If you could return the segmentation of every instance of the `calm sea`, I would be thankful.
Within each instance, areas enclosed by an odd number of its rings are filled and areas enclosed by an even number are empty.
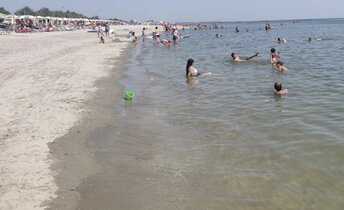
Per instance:
[[[259,30],[265,26],[265,22],[218,23],[225,29],[197,30],[179,30],[182,34],[191,36],[169,47],[154,43],[151,39],[142,40],[133,48],[119,85],[134,90],[135,96],[132,102],[121,101],[116,107],[118,113],[113,140],[106,149],[98,151],[97,156],[104,160],[103,171],[96,179],[105,179],[106,183],[97,194],[112,194],[109,198],[104,198],[104,208],[133,209],[284,209],[342,209],[344,205],[344,42],[344,19],[329,19],[323,20],[277,21],[272,23],[273,31]],[[195,60],[194,66],[201,72],[211,71],[215,75],[198,77],[194,80],[186,81],[185,68],[188,57]],[[281,73],[272,68],[269,62],[269,51],[275,47],[289,71]],[[247,63],[232,63],[229,58],[232,51],[243,57],[260,52],[260,56]],[[286,96],[278,97],[273,94],[273,85],[277,80],[290,91]],[[288,42],[277,44],[277,37],[284,37]],[[241,32],[235,33],[235,26],[240,26]],[[214,37],[217,33],[223,36],[220,40]],[[170,33],[162,36],[171,39]],[[312,36],[312,43],[306,40]]]

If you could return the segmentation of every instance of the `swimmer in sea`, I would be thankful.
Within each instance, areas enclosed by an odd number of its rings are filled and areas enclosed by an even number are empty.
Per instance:
[[[280,82],[276,82],[275,84],[274,82],[274,93],[277,95],[284,95],[288,93],[288,89],[284,89],[282,88],[282,84]]]
[[[231,53],[232,61],[235,62],[239,62],[248,61],[258,56],[259,54],[259,52],[257,52],[257,53],[251,56],[247,57],[243,60],[238,56],[234,53]]]
[[[212,74],[211,72],[203,73],[198,72],[198,70],[193,66],[194,60],[190,58],[190,59],[187,60],[186,71],[186,77],[193,77],[203,75],[208,75]]]
[[[276,65],[276,62],[277,64],[279,57],[280,59],[279,53],[276,53],[276,50],[273,48],[271,48],[270,59],[271,64]]]
[[[278,71],[283,72],[288,71],[288,68],[283,65],[283,62],[279,61],[277,61],[276,66],[278,70]]]
[[[280,43],[285,43],[286,41],[286,39],[282,37],[283,38],[278,37],[277,41],[280,45]]]
[[[161,40],[161,43],[165,45],[166,47],[170,47],[171,45],[171,41],[166,39],[162,39],[164,40]]]

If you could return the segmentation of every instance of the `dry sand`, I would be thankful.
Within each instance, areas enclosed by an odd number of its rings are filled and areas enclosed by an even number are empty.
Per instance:
[[[97,89],[95,85],[96,81],[108,76],[115,63],[115,58],[119,57],[122,51],[132,44],[127,42],[112,42],[107,38],[105,44],[100,44],[96,34],[92,34],[82,31],[28,34],[16,34],[0,36],[0,113],[0,209],[44,209],[49,202],[56,197],[57,187],[51,167],[52,161],[49,157],[49,149],[48,144],[68,133],[69,129],[80,123],[82,118],[90,112],[84,104]],[[113,28],[117,34],[129,34],[127,29],[134,30],[138,36],[143,26],[118,26]]]

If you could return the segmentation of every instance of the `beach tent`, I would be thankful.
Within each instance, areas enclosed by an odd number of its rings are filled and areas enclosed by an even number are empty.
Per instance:
[[[63,19],[61,18],[57,18],[57,24],[59,25],[63,25]]]
[[[33,19],[31,20],[35,19],[35,17],[31,15],[23,15],[18,17],[20,18],[18,19],[23,19],[27,18],[28,19]]]
[[[70,24],[69,23],[69,19],[67,18],[62,18],[63,24],[64,25]]]
[[[15,20],[19,17],[15,15],[6,15],[5,18],[5,22],[7,22],[11,24],[15,24]]]
[[[45,19],[44,20],[47,22],[51,23],[52,18],[48,16],[47,16],[43,18]]]
[[[35,22],[38,23],[42,21],[43,21],[44,18],[41,16],[36,16],[35,18]]]

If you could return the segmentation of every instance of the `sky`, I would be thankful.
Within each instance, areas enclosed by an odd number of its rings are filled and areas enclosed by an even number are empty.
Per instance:
[[[158,21],[181,22],[223,21],[244,21],[267,20],[302,19],[331,18],[344,18],[344,0],[287,0],[283,1],[275,0],[0,0],[0,7],[3,7],[12,13],[26,5],[35,10],[46,7],[52,10],[74,11],[85,15],[89,17],[97,15],[102,18],[118,18],[126,20],[137,20],[142,21],[152,19]]]

